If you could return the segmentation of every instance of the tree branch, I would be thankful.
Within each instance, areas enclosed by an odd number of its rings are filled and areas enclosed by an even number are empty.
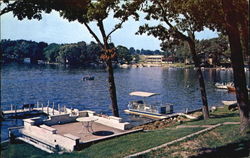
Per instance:
[[[174,29],[174,31],[178,37],[182,39],[183,40],[187,41],[192,40],[190,38],[182,33],[178,30],[170,23],[166,17],[167,17],[166,12],[163,7],[159,1],[156,1],[156,2],[160,7],[160,8],[162,11],[163,16],[162,16],[164,21],[170,28]]]
[[[121,28],[122,24],[126,21],[124,20],[123,20],[118,24],[117,24],[113,30],[107,35],[107,40],[111,35],[111,34],[115,32],[117,29]]]
[[[103,48],[103,45],[99,39],[89,26],[85,21],[84,24],[90,33],[95,39],[99,45]]]
[[[104,27],[103,22],[102,20],[98,20],[98,24],[97,24],[100,30],[101,34],[103,38],[104,46],[109,43],[107,43],[107,38]]]
[[[12,4],[8,4],[8,6],[4,8],[4,9],[0,11],[0,16],[13,10],[14,7],[18,1],[13,2]]]

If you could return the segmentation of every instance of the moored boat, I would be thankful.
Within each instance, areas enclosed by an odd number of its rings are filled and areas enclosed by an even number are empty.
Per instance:
[[[223,104],[228,106],[232,105],[237,104],[237,101],[222,101]]]
[[[86,76],[82,77],[83,82],[84,81],[89,80],[94,80],[94,76]]]
[[[166,115],[169,114],[173,113],[173,105],[168,103],[166,104],[161,105],[153,104],[149,104],[142,100],[137,100],[139,101],[130,101],[128,105],[128,109],[127,110],[123,110],[127,113],[147,117],[159,119],[166,118]],[[156,95],[160,95],[158,93],[154,93],[135,91],[137,92],[131,92],[130,95],[134,96],[145,97],[143,98],[151,97]]]
[[[229,83],[215,83],[215,87],[219,89],[227,89],[227,86],[231,86],[234,84],[231,82],[227,82]]]
[[[228,85],[227,88],[229,92],[235,92],[236,90],[237,89],[233,86]]]
[[[231,92],[236,92],[236,88],[233,86],[227,86],[228,91]],[[250,88],[247,88],[247,91],[250,92]]]

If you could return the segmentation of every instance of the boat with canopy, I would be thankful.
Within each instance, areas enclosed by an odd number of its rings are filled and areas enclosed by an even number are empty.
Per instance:
[[[160,95],[159,93],[144,92],[140,91],[137,91],[129,93],[129,95],[134,96],[142,97],[143,99],[144,100],[131,101],[129,102],[127,111],[126,109],[125,111],[126,113],[138,115],[147,117],[161,119],[161,118],[165,118],[167,114],[169,114],[173,113],[173,104],[168,104],[170,103],[164,104],[150,104],[145,102],[145,98],[148,98],[153,96]]]

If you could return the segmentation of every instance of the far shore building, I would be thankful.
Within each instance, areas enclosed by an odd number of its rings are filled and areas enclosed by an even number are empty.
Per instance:
[[[140,60],[146,62],[146,63],[161,64],[163,61],[164,56],[162,55],[140,55]]]
[[[174,62],[175,60],[175,58],[170,56],[171,57],[164,57],[164,55],[140,55],[140,60],[146,63],[153,64],[161,64],[166,63],[170,64]]]

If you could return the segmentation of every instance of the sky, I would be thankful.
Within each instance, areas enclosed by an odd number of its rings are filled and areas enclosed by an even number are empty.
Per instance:
[[[5,14],[0,17],[1,23],[0,22],[1,30],[1,39],[6,39],[17,40],[21,39],[30,40],[38,42],[43,41],[49,43],[75,43],[80,41],[84,41],[88,43],[95,40],[89,33],[85,26],[81,24],[76,21],[72,22],[67,22],[69,21],[60,17],[58,12],[53,11],[49,14],[43,14],[42,20],[31,20],[25,19],[21,21],[16,18],[14,18],[12,13]],[[128,48],[133,47],[136,49],[146,49],[153,50],[160,49],[160,41],[155,38],[151,36],[143,35],[135,35],[135,32],[137,32],[140,25],[144,24],[147,20],[142,19],[136,22],[131,18],[126,22],[125,22],[122,28],[113,33],[111,37],[111,41],[116,45],[122,45]],[[217,37],[217,33],[207,29],[204,31],[196,34],[196,39],[207,39]],[[109,17],[109,18],[105,20],[106,32],[109,32],[114,26],[116,22],[113,18]],[[94,23],[92,23],[90,28],[94,28],[94,31],[99,32]],[[155,22],[151,21],[150,24],[155,24]]]

